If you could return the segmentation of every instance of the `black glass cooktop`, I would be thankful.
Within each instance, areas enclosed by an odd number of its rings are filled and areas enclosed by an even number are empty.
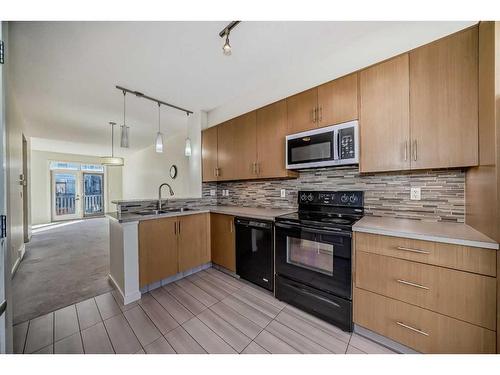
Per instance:
[[[305,212],[302,211],[293,213],[280,216],[275,219],[281,221],[289,221],[294,222],[299,224],[310,225],[317,225],[337,227],[351,227],[355,222],[361,218],[361,215],[353,215],[336,213],[314,212]]]

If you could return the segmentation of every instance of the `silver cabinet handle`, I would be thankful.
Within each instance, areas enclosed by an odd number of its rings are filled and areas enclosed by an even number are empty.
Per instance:
[[[396,280],[396,281],[401,284],[402,284],[418,288],[426,290],[430,290],[428,289],[430,288],[422,285],[407,281],[399,279]]]
[[[416,253],[423,254],[430,254],[430,252],[418,249],[415,249],[401,246],[397,246],[396,249],[400,250],[405,251]]]
[[[178,221],[178,233],[180,236],[181,232],[181,223],[182,222]]]
[[[320,106],[319,109],[319,122],[322,122],[322,106]]]
[[[408,142],[409,141],[405,140],[404,149],[404,161],[406,162],[408,159]]]
[[[312,111],[312,119],[313,123],[316,123],[316,108],[313,108]]]
[[[412,327],[401,322],[397,321],[396,324],[407,329],[425,336],[429,336],[429,334],[428,333],[416,328]]]
[[[174,235],[177,235],[177,221],[174,221]]]
[[[414,157],[414,161],[417,161],[417,141],[416,139],[414,140],[413,153]]]

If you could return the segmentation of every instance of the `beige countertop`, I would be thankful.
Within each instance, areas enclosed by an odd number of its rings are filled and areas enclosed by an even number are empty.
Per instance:
[[[353,231],[360,232],[423,240],[454,244],[475,247],[494,249],[499,249],[498,243],[466,224],[460,223],[436,222],[428,222],[406,219],[382,217],[366,216],[354,224]]]
[[[106,213],[108,217],[121,223],[148,220],[166,217],[180,216],[194,214],[210,212],[257,219],[274,221],[275,217],[297,211],[293,209],[276,209],[260,208],[231,206],[224,206],[208,206],[196,207],[188,211],[180,212],[172,212],[155,215],[142,215],[131,213],[125,213],[120,215],[116,212],[110,213]]]

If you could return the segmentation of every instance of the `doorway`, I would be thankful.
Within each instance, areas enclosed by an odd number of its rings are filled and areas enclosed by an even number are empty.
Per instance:
[[[53,162],[51,169],[51,191],[52,211],[51,215],[52,221],[71,220],[87,217],[102,216],[104,213],[105,200],[104,195],[104,170],[102,166],[71,163]],[[67,168],[56,168],[63,166]]]

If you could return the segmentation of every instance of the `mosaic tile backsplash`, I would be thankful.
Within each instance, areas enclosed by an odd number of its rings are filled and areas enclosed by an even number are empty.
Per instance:
[[[249,207],[288,208],[297,208],[297,191],[302,190],[363,190],[365,194],[365,214],[370,215],[406,218],[429,221],[441,221],[464,222],[465,210],[465,171],[460,169],[419,171],[369,174],[360,174],[357,167],[327,168],[300,171],[299,178],[288,180],[269,180],[208,183],[203,183],[203,201],[207,204],[234,205]],[[410,200],[410,187],[421,187],[421,200]],[[286,189],[286,198],[280,198],[280,189]],[[229,190],[229,196],[222,196],[222,190]],[[216,197],[210,196],[210,190],[216,190]]]

